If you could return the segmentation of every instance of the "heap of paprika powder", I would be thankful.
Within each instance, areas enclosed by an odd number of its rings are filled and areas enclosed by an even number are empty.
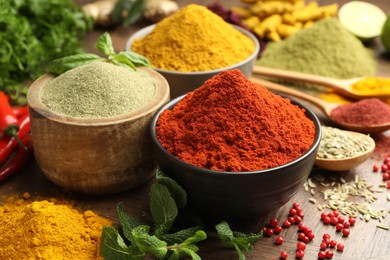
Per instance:
[[[175,105],[174,109],[164,111],[159,117],[156,130],[158,140],[165,149],[178,158],[186,162],[200,167],[218,171],[241,172],[262,170],[279,166],[297,159],[311,147],[314,141],[315,133],[314,123],[305,114],[305,110],[291,103],[290,99],[282,97],[252,83],[238,70],[228,70],[220,73],[207,81],[199,88],[189,93]]]

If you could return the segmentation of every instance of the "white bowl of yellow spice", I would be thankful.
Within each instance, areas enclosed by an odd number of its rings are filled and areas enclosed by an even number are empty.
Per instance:
[[[45,175],[56,184],[68,190],[90,194],[105,194],[123,191],[140,185],[153,178],[156,166],[151,149],[151,141],[148,134],[148,130],[151,119],[158,109],[169,100],[169,86],[166,80],[159,74],[151,69],[145,68],[139,68],[135,71],[108,63],[99,61],[84,65],[68,71],[56,77],[46,73],[32,84],[27,95],[31,121],[31,130],[34,141],[34,152],[37,163]]]
[[[172,98],[185,94],[200,86],[208,79],[222,71],[233,69],[240,69],[243,74],[250,77],[261,46],[254,35],[245,29],[227,23],[219,16],[203,6],[190,4],[157,24],[146,27],[132,35],[126,43],[126,50],[132,50],[148,58],[153,68],[165,77],[169,83]]]

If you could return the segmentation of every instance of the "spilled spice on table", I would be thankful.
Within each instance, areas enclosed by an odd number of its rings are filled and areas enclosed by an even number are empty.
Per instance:
[[[21,199],[18,195],[13,195],[0,198],[3,202],[0,207],[0,231],[1,235],[0,244],[0,259],[74,259],[76,255],[78,259],[84,260],[91,259],[99,259],[98,252],[99,240],[102,232],[103,226],[111,226],[111,222],[104,218],[89,210],[82,213],[73,207],[72,202],[68,201],[58,200],[54,198],[47,200],[36,200],[32,199],[29,193],[25,193]]]

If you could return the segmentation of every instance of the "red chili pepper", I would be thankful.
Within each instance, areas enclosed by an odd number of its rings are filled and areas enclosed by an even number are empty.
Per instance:
[[[12,110],[16,116],[18,118],[19,118],[24,115],[28,113],[28,109],[27,104],[26,106],[16,107],[12,107],[11,106]]]
[[[27,135],[23,137],[21,141],[24,145],[18,147],[16,152],[0,169],[0,182],[12,175],[21,169],[28,161],[32,155],[32,147],[31,136]]]
[[[2,133],[6,136],[12,136],[17,138],[16,136],[19,129],[19,122],[16,116],[12,110],[12,109],[8,100],[8,96],[2,91],[0,91],[0,132]]]
[[[0,165],[4,163],[5,161],[16,147],[19,143],[15,137],[7,138],[8,137],[3,137],[0,141]],[[26,114],[20,118],[20,123],[19,130],[17,134],[17,138],[20,140],[30,132],[30,119],[28,114]]]

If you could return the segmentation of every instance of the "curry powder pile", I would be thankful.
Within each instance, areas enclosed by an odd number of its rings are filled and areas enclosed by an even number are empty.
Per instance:
[[[132,50],[148,58],[153,67],[166,70],[186,72],[197,71],[205,71],[223,68],[240,62],[248,58],[255,50],[255,45],[252,39],[251,39],[226,22],[220,17],[205,7],[193,4],[190,4],[169,17],[156,24],[155,29],[149,34],[141,39],[135,40],[132,46]]]
[[[100,259],[98,252],[99,241],[102,231],[103,226],[110,226],[112,222],[99,216],[91,211],[86,211],[82,214],[70,205],[57,203],[56,200],[49,201],[47,200],[28,202],[22,199],[15,199],[15,197],[10,197],[6,203],[0,207],[0,259],[63,259],[77,259],[81,260],[92,259]]]

